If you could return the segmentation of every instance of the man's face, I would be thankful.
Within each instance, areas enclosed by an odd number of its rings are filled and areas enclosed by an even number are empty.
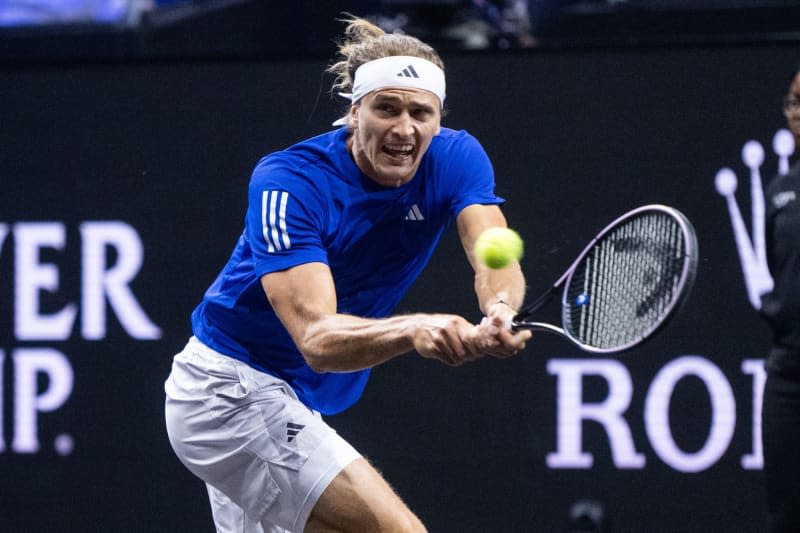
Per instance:
[[[350,151],[361,171],[380,185],[388,187],[398,187],[410,181],[416,173],[420,163],[431,142],[433,136],[439,133],[441,116],[439,98],[426,90],[402,88],[386,88],[367,94],[350,110],[350,124],[353,133],[350,142]]]
[[[790,104],[784,109],[787,120],[787,124],[794,137],[796,145],[796,150],[800,152],[800,105],[797,104],[800,103],[800,73],[798,73],[793,80],[792,84],[790,85],[789,92],[787,96],[787,102]]]

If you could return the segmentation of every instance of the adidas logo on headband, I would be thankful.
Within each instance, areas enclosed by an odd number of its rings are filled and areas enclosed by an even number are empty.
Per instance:
[[[397,73],[397,77],[409,77],[418,78],[420,77],[414,69],[412,65],[410,64],[400,72]]]

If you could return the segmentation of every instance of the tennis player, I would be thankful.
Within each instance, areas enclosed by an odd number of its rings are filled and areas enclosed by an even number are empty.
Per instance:
[[[446,87],[443,63],[433,48],[410,36],[386,33],[366,20],[349,17],[339,60],[328,69],[337,76],[335,87],[352,103],[338,128],[262,158],[251,176],[244,230],[230,258],[192,315],[193,337],[176,357],[166,384],[166,423],[172,448],[185,466],[207,484],[215,524],[218,532],[338,531],[357,532],[425,532],[424,526],[369,462],[320,418],[346,410],[360,398],[372,367],[409,352],[456,366],[487,355],[505,359],[523,349],[531,333],[511,331],[504,326],[524,299],[525,282],[518,263],[491,271],[474,259],[473,242],[485,228],[507,225],[494,189],[493,167],[479,142],[468,133],[440,127]],[[443,231],[453,222],[475,273],[474,288],[484,318],[478,326],[455,314],[391,314],[428,261]]]
[[[768,263],[774,282],[774,290],[764,295],[760,311],[772,329],[772,345],[765,362],[767,374],[763,396],[762,413],[762,434],[768,508],[768,532],[773,533],[795,533],[800,531],[800,163],[796,163],[787,175],[773,177],[766,190],[765,197],[767,206],[765,228]],[[800,146],[800,68],[796,68],[783,105],[788,127],[794,136],[796,146]]]

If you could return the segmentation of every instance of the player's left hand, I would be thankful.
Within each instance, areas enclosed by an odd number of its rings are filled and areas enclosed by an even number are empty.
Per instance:
[[[489,309],[488,315],[482,319],[481,323],[476,328],[475,341],[477,350],[488,355],[498,358],[509,358],[525,348],[527,342],[533,334],[529,330],[513,331],[508,326],[516,314],[514,310],[506,304],[500,302],[492,305]]]

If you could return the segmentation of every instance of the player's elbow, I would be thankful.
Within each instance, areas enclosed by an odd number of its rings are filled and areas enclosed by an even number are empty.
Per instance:
[[[330,328],[326,326],[327,321],[323,317],[318,319],[297,322],[287,321],[287,328],[298,351],[308,366],[316,372],[320,373],[330,371]]]
[[[368,367],[370,363],[365,346],[369,342],[364,342],[361,335],[352,328],[343,328],[340,320],[331,317],[327,317],[316,321],[308,325],[301,335],[296,336],[296,344],[309,367],[316,372],[320,373],[329,372],[351,372]]]
[[[363,368],[354,363],[353,355],[344,349],[342,343],[329,339],[310,339],[306,342],[304,342],[300,350],[306,363],[313,371],[318,373],[341,372],[348,372],[358,370]]]
[[[310,327],[299,344],[297,345],[307,365],[313,370],[318,373],[329,372],[335,370],[331,363],[333,359],[327,348],[327,344],[322,335],[311,328]]]
[[[307,365],[314,371],[318,373],[330,372],[335,369],[329,363],[330,358],[323,356],[325,355],[318,350],[310,349],[303,349],[301,352]]]

